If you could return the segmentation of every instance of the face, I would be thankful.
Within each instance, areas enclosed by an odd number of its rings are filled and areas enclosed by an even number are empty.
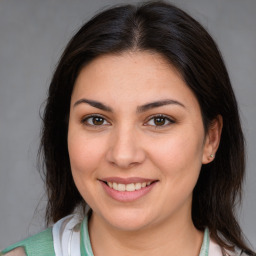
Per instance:
[[[146,52],[124,53],[120,55],[108,55],[99,57],[82,69],[77,79],[72,93],[68,134],[68,147],[73,178],[78,189],[84,199],[93,210],[93,215],[112,226],[124,230],[134,230],[149,227],[163,221],[172,220],[189,219],[191,214],[192,191],[197,181],[202,163],[207,151],[206,138],[199,105],[195,97],[178,72],[159,55]]]

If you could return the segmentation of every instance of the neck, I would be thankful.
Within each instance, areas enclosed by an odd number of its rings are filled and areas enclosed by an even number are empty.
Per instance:
[[[198,256],[200,251],[201,246],[203,239],[203,233],[197,230],[194,226],[191,217],[187,218],[184,223],[184,218],[178,218],[183,221],[176,220],[164,220],[156,224],[145,227],[135,231],[126,231],[117,229],[106,222],[100,217],[93,213],[89,223],[89,230],[92,247],[95,256],[105,256],[112,255],[110,256],[134,255],[147,256],[155,255],[170,256],[168,255],[176,256],[185,255],[194,256]]]

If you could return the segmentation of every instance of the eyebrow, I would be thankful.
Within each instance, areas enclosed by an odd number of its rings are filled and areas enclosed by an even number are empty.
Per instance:
[[[177,105],[185,108],[185,106],[180,102],[175,100],[167,99],[166,100],[162,100],[149,103],[146,104],[141,106],[137,107],[137,112],[139,113],[147,111],[153,108],[159,107],[172,104],[173,105]]]
[[[151,109],[167,105],[177,105],[185,108],[185,106],[180,102],[175,100],[169,99],[164,99],[166,100],[162,100],[148,103],[137,107],[137,112],[140,113],[145,112]],[[109,112],[113,112],[112,108],[100,102],[83,98],[84,99],[81,99],[76,102],[75,101],[74,107],[75,107],[80,104],[83,103],[89,104],[90,106]]]
[[[87,99],[83,98],[84,99],[81,99],[76,102],[75,101],[74,107],[82,103],[84,103],[88,104],[93,107],[109,112],[113,112],[112,108],[109,107],[104,104],[97,101]]]

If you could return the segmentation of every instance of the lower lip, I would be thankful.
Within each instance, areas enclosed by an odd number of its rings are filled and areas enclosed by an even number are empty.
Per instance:
[[[118,191],[111,188],[108,185],[101,181],[101,183],[104,189],[109,196],[114,199],[121,202],[131,202],[136,200],[144,196],[150,192],[153,188],[157,182],[153,182],[153,183],[139,190],[131,191]]]

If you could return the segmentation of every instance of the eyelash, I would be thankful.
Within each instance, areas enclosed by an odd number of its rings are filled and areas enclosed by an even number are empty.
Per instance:
[[[107,122],[108,123],[107,126],[108,124],[109,126],[109,122],[108,122],[104,116],[94,114],[94,115],[87,116],[82,119],[81,122],[83,124],[87,126],[98,128],[103,127],[101,126],[106,125],[104,122]],[[94,118],[98,118],[102,120],[102,122],[103,120],[103,124],[98,125],[91,123],[93,124],[91,124],[87,121],[91,119],[92,119],[92,121],[93,123],[93,119],[96,119]]]
[[[175,123],[175,121],[169,117],[165,115],[159,114],[157,115],[151,116],[146,123],[145,126],[154,126],[156,129],[163,128]],[[157,118],[162,119],[163,119],[164,122],[163,125],[148,125],[148,123],[152,120],[154,123],[155,124],[156,119],[159,119]],[[168,122],[167,124],[165,123]]]
[[[151,126],[156,128],[163,128],[172,124],[176,122],[175,121],[169,117],[161,114],[157,115],[155,115],[150,117],[144,125],[145,126]],[[82,119],[81,122],[82,124],[95,128],[99,128],[106,125],[110,125],[110,124],[106,119],[104,116],[94,114],[94,115],[87,116]],[[156,119],[160,118],[164,123],[161,125],[156,125],[150,124],[148,123],[151,121],[155,122],[153,123],[155,124]],[[95,118],[99,118],[104,123],[100,124],[93,124],[93,121],[96,121]],[[87,122],[91,119],[91,123]],[[106,122],[107,122],[107,124],[103,124]],[[168,122],[167,124],[165,123]]]

